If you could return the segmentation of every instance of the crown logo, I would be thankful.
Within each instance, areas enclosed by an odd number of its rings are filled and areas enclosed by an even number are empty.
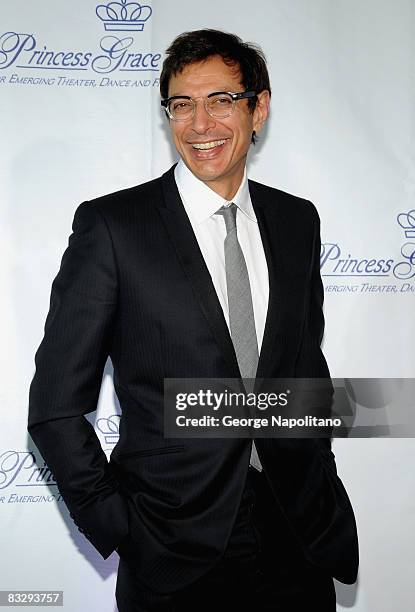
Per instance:
[[[397,221],[400,227],[404,229],[405,237],[410,239],[415,237],[415,209],[405,213],[400,213],[397,217]]]
[[[98,431],[104,435],[104,439],[106,444],[114,444],[118,441],[119,435],[119,421],[121,417],[117,414],[114,414],[106,418],[103,417],[96,420],[95,426]]]
[[[101,4],[96,7],[96,14],[100,20],[104,23],[105,30],[110,31],[142,31],[146,22],[152,14],[152,10],[150,6],[145,5],[141,5],[137,2],[129,2],[125,0],[109,2],[107,5]]]

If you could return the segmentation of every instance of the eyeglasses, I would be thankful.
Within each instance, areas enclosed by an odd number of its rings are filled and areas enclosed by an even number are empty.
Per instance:
[[[169,118],[175,121],[184,121],[193,118],[195,111],[197,99],[203,99],[206,112],[213,117],[220,118],[224,118],[229,116],[233,113],[236,101],[245,98],[252,98],[256,96],[256,91],[246,91],[241,93],[223,92],[214,92],[205,97],[193,98],[189,96],[173,96],[161,100],[161,104]]]

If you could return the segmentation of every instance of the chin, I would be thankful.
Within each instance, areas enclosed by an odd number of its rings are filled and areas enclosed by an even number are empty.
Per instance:
[[[211,167],[205,162],[199,164],[189,163],[188,167],[192,172],[194,174],[199,178],[203,180],[214,180],[218,178],[224,174],[224,170],[219,168]]]

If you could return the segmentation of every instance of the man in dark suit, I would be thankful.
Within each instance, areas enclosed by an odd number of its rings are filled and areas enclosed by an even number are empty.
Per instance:
[[[271,88],[262,51],[232,35],[208,29],[180,35],[168,49],[161,77],[162,102],[181,161],[158,179],[80,205],[75,214],[72,234],[53,285],[44,338],[36,354],[36,371],[30,390],[29,431],[56,479],[74,521],[105,559],[116,549],[120,556],[116,593],[119,611],[230,609],[295,611],[315,608],[321,612],[335,611],[333,577],[348,584],[356,580],[358,560],[356,528],[352,508],[337,472],[329,439],[228,439],[165,438],[163,427],[163,379],[168,378],[194,378],[287,377],[330,378],[320,346],[323,332],[323,293],[319,267],[320,245],[319,218],[312,203],[245,178],[248,149],[268,117]],[[108,463],[93,428],[84,415],[96,409],[104,365],[110,355],[114,368],[114,384],[122,411],[119,440]]]

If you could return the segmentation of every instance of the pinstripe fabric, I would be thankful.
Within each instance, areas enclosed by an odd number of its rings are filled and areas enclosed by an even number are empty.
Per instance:
[[[159,178],[142,185],[81,204],[74,215],[73,231],[53,285],[44,336],[35,357],[36,370],[30,389],[28,430],[51,470],[75,523],[105,559],[115,550],[148,588],[167,593],[182,588],[207,572],[222,555],[236,517],[246,477],[251,445],[247,439],[164,438],[163,402],[165,378],[240,378],[239,368],[226,320],[176,185],[173,168]],[[329,376],[320,344],[324,324],[319,260],[320,250],[318,215],[311,203],[251,181],[249,187],[268,264],[270,287],[269,305],[256,378]],[[258,438],[257,443],[266,475],[276,497],[275,518],[299,544],[303,557],[343,581],[354,581],[357,569],[357,542],[353,512],[338,475],[328,439],[279,441]],[[96,410],[102,379],[109,356],[114,370],[114,386],[122,413],[118,441],[108,462],[97,435],[85,415]]]

